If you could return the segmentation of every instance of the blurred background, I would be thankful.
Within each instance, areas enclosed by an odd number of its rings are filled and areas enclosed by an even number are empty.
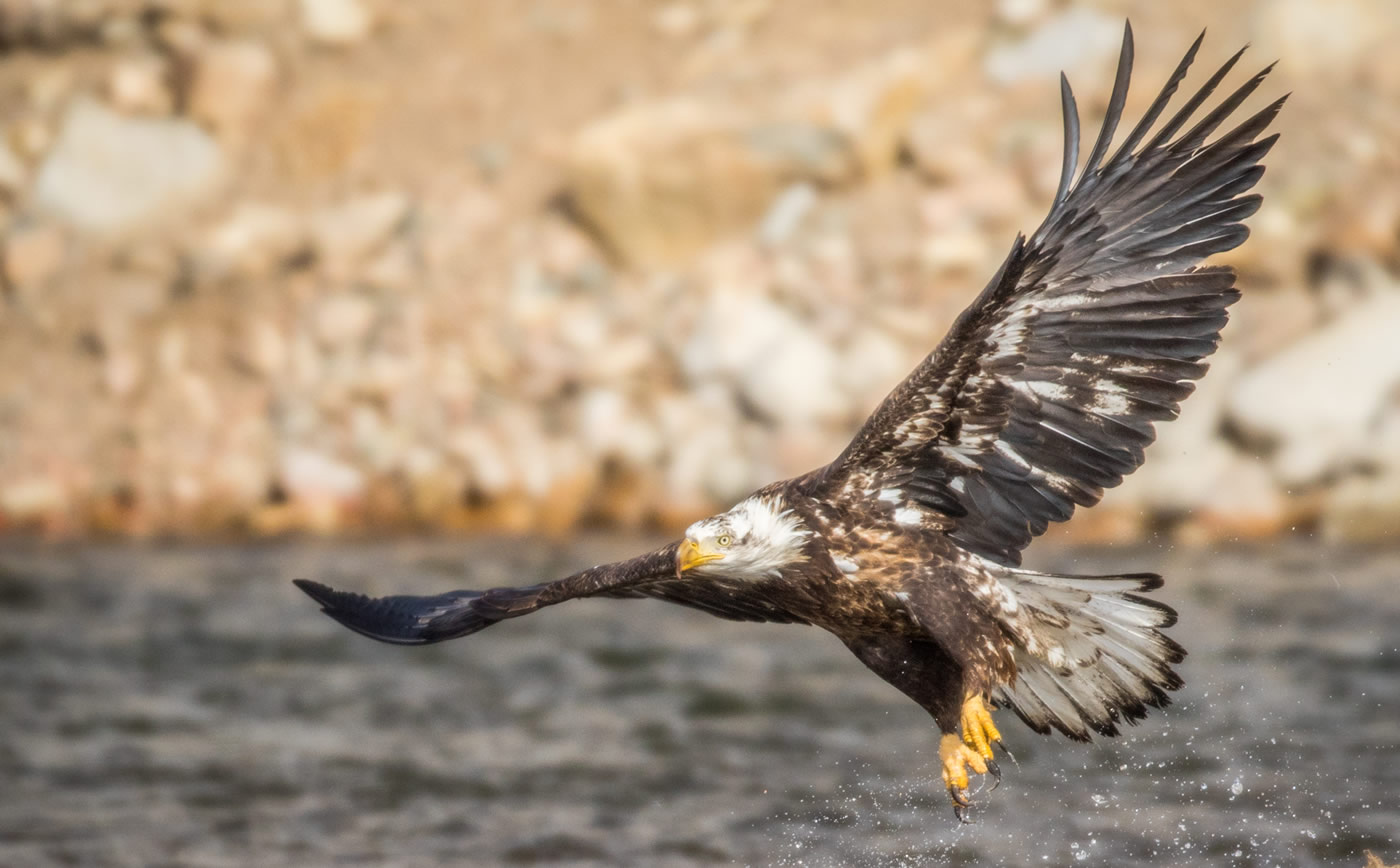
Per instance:
[[[931,347],[998,266],[1016,232],[1038,226],[1058,178],[1061,138],[1056,74],[1069,72],[1087,129],[1096,127],[1107,99],[1124,17],[1132,16],[1139,51],[1128,113],[1140,112],[1202,26],[1211,31],[1188,87],[1249,41],[1237,81],[1276,58],[1282,62],[1251,106],[1291,90],[1248,244],[1230,255],[1244,292],[1211,373],[1135,477],[1065,531],[1081,540],[1131,540],[1153,532],[1197,543],[1319,530],[1327,539],[1385,539],[1400,523],[1400,181],[1400,7],[1385,0],[1066,4],[1044,0],[787,3],[768,0],[585,3],[323,0],[0,0],[0,528],[54,537],[379,532],[411,529],[564,531],[578,526],[675,529],[765,483],[830,461],[868,411]]]
[[[1400,5],[1392,0],[1095,0],[649,0],[0,0],[0,866],[578,865],[1195,865],[1284,868],[1400,861],[1400,592],[1400,400]],[[762,484],[829,462],[880,399],[929,350],[1052,200],[1061,160],[1058,72],[1071,76],[1089,139],[1104,111],[1126,17],[1138,37],[1129,119],[1141,112],[1199,31],[1209,28],[1188,91],[1245,42],[1253,44],[1226,87],[1281,61],[1241,116],[1290,90],[1248,243],[1227,256],[1244,290],[1209,374],[1128,482],[1028,552],[1033,567],[1090,574],[1158,570],[1169,580],[1154,596],[1180,611],[1186,687],[1139,728],[1086,745],[1035,736],[1003,712],[998,720],[1016,757],[997,792],[977,791],[977,826],[955,826],[940,780],[930,719],[821,631],[736,624],[659,602],[582,601],[449,645],[397,650],[362,639],[324,619],[287,581],[301,576],[376,595],[531,583],[641,551]]]

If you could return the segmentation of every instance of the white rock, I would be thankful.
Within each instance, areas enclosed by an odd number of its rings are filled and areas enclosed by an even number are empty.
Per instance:
[[[299,6],[302,26],[307,35],[314,41],[326,45],[343,46],[361,42],[370,34],[374,24],[374,16],[362,0],[300,0]]]
[[[102,233],[122,231],[149,220],[174,217],[185,207],[213,189],[223,173],[224,159],[218,144],[197,125],[187,120],[126,117],[88,99],[77,99],[68,111],[59,138],[40,170],[36,186],[38,205],[83,229]]]
[[[64,510],[67,505],[67,493],[60,482],[47,476],[34,476],[9,482],[0,489],[0,510],[15,521],[27,521],[51,516]]]
[[[160,56],[153,54],[122,59],[112,68],[107,80],[107,95],[114,108],[126,114],[139,115],[164,115],[171,112],[173,105],[173,98],[168,84],[169,70],[167,62]]]
[[[618,458],[634,468],[652,463],[661,452],[664,445],[653,424],[639,413],[635,405],[619,390],[601,387],[591,389],[582,396],[579,402],[577,427],[586,449],[596,459]]]
[[[1400,28],[1400,17],[1395,4],[1373,0],[1334,0],[1323,5],[1307,0],[1266,0],[1255,6],[1252,31],[1256,34],[1259,50],[1265,55],[1290,58],[1289,74],[1303,80],[1321,78],[1338,81],[1349,80],[1359,66],[1386,49],[1388,36]]]
[[[342,501],[355,499],[363,492],[365,485],[364,476],[358,469],[338,459],[319,451],[299,446],[287,446],[282,449],[280,455],[280,473],[281,483],[293,499]]]
[[[995,6],[997,17],[1006,24],[1016,27],[1023,27],[1031,24],[1043,17],[1047,9],[1047,0],[997,0]]]
[[[273,274],[286,262],[309,246],[309,234],[306,222],[300,215],[283,207],[255,202],[240,203],[231,215],[210,231],[196,252],[197,267],[208,277],[218,278],[228,276],[260,278]]]
[[[318,303],[315,313],[315,323],[316,335],[323,344],[333,348],[359,344],[364,340],[376,317],[377,311],[373,302],[361,295],[353,293],[340,293],[323,299]]]
[[[311,235],[322,266],[331,277],[348,278],[365,259],[379,252],[408,216],[411,203],[406,195],[395,192],[383,192],[358,196],[336,206],[320,210],[311,219]]]
[[[1391,395],[1400,383],[1400,342],[1397,338],[1397,325],[1400,321],[1400,294],[1389,293],[1371,299],[1249,371],[1236,382],[1228,402],[1229,417],[1241,432],[1258,440],[1278,445],[1272,464],[1286,486],[1311,483],[1364,455],[1370,438],[1383,417]]]
[[[811,183],[802,182],[788,186],[777,196],[760,222],[758,236],[763,243],[770,246],[778,246],[790,240],[818,202],[818,195],[815,187]]]
[[[848,340],[842,352],[842,360],[838,372],[838,382],[849,397],[852,406],[873,408],[912,368],[914,360],[899,341],[884,331],[874,328],[863,328]]]
[[[682,349],[682,365],[693,381],[716,375],[727,378],[754,407],[770,419],[793,424],[840,417],[849,405],[838,384],[839,364],[835,353],[790,311],[759,295],[748,293],[720,293],[710,299],[696,331]]]
[[[684,2],[671,2],[654,11],[651,20],[653,28],[662,35],[678,39],[687,37],[695,33],[702,23],[701,11],[693,4]]]
[[[1123,27],[1121,19],[1095,9],[1075,6],[1049,18],[1023,39],[993,48],[986,57],[984,67],[989,78],[1003,85],[1029,79],[1046,79],[1064,71],[1101,65],[1114,56],[1120,46]]]

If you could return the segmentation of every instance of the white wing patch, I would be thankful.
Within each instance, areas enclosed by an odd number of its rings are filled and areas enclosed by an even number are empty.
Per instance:
[[[924,517],[922,510],[910,507],[903,507],[896,510],[894,514],[894,518],[897,523],[908,526],[918,526],[922,525]]]

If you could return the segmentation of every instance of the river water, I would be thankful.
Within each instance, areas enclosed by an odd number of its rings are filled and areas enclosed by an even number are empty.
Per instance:
[[[978,794],[973,826],[956,825],[937,776],[935,731],[926,714],[862,667],[835,638],[809,627],[734,624],[653,601],[578,601],[438,647],[400,648],[373,643],[336,626],[288,583],[298,576],[377,594],[538,582],[595,562],[631,554],[657,541],[598,537],[566,544],[501,539],[211,547],[9,546],[0,550],[0,866],[625,865],[1077,865],[1363,866],[1363,850],[1400,862],[1400,551],[1337,549],[1302,544],[1187,552],[1152,550],[1045,551],[1035,565],[1086,572],[1157,569],[1169,577],[1161,596],[1182,612],[1173,635],[1190,649],[1178,702],[1117,739],[1081,745],[1033,734],[1007,713],[999,718],[1015,758],[997,791]]]

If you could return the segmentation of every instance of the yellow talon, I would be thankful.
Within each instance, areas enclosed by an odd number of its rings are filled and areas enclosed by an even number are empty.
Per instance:
[[[979,695],[973,694],[968,696],[963,705],[961,715],[962,740],[983,758],[990,761],[993,757],[992,745],[1001,741],[1001,736],[994,724],[991,715]]]
[[[939,753],[943,779],[953,805],[956,817],[964,823],[969,822],[965,811],[971,806],[968,790],[969,781],[968,768],[978,774],[987,774],[991,764],[970,748],[955,734],[945,734],[940,738]]]
[[[959,737],[953,734],[946,734],[941,737],[939,745],[939,753],[944,783],[950,791],[966,790],[969,784],[968,767],[976,774],[987,774],[987,765],[983,758],[963,744]]]

